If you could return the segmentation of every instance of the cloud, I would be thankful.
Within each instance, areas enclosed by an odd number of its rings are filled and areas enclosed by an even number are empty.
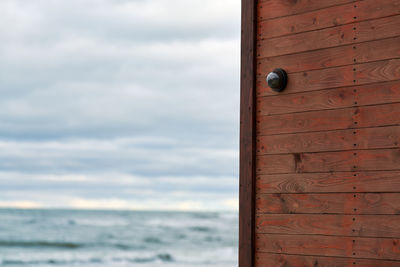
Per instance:
[[[42,208],[43,206],[39,203],[27,200],[28,201],[21,200],[23,201],[0,201],[0,208],[8,208],[13,207],[11,208],[28,209],[33,209]]]
[[[115,207],[142,207],[155,208],[166,202],[166,198],[154,203],[149,200],[162,192],[166,192],[172,207],[205,207],[209,200],[203,193],[211,192],[221,207],[237,197],[239,105],[239,71],[240,1],[216,0],[133,0],[82,0],[60,1],[39,0],[32,2],[17,0],[0,1],[0,122],[0,194],[9,196],[1,203],[17,203],[21,200],[36,202],[45,207],[54,204],[75,207],[71,199],[80,199],[90,207],[90,202],[105,205],[103,196],[109,187],[115,189],[107,197]],[[121,185],[130,185],[126,190],[150,192],[139,199],[130,198]],[[188,196],[178,201],[179,197],[173,191],[188,191]],[[59,196],[51,201],[50,187],[57,189]],[[31,199],[19,198],[19,192],[29,193]],[[47,198],[41,199],[41,194],[47,194]]]

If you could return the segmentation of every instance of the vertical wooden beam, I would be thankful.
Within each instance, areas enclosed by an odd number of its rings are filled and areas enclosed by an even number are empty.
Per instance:
[[[241,91],[240,132],[240,179],[239,202],[239,267],[254,267],[254,228],[255,224],[254,219],[255,175],[255,132],[255,90],[256,66],[255,62],[256,20],[256,0],[242,0],[242,20],[241,43]]]

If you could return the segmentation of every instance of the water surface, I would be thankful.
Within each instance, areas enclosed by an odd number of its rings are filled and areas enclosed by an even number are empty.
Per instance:
[[[22,210],[0,209],[0,266],[141,266],[145,267],[162,266],[205,266],[228,267],[237,266],[237,241],[238,219],[236,213],[222,212],[199,213],[195,212],[147,212],[125,211],[84,211],[62,210]]]

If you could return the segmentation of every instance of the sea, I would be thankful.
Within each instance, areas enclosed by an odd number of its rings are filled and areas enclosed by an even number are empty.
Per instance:
[[[238,265],[238,214],[234,212],[165,212],[143,211],[96,211],[74,210],[38,210],[0,209],[0,266],[131,266],[146,267],[167,266],[171,267],[196,266],[234,267]]]

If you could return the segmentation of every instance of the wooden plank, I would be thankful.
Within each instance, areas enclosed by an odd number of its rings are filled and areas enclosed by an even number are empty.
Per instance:
[[[383,149],[381,150],[366,150],[346,151],[332,152],[310,153],[302,153],[275,155],[259,155],[256,160],[257,172],[259,174],[300,173],[317,172],[353,171],[357,170],[362,171],[395,170],[400,170],[400,149]]]
[[[374,106],[369,106],[358,108],[354,111],[354,124],[360,127],[377,127],[389,125],[396,125],[400,124],[400,104],[388,104],[384,105]]]
[[[371,149],[394,148],[399,147],[400,141],[400,126],[390,126],[386,127],[368,128],[320,132],[287,134],[268,136],[257,136],[257,154],[261,155],[270,154],[279,154],[313,152],[335,151],[352,150],[355,146],[359,149]]]
[[[267,116],[257,115],[257,132],[258,136],[265,135],[308,132],[336,130],[363,127],[377,127],[395,125],[400,125],[400,103],[391,104],[351,108],[332,110],[317,111]]]
[[[342,88],[337,88],[324,90],[282,95],[258,97],[257,102],[257,113],[261,115],[270,115],[309,111],[330,109],[347,108],[357,105],[358,106],[400,102],[400,81],[392,81],[388,82]]]
[[[298,73],[292,73],[289,77],[287,87],[282,93],[278,93],[271,90],[268,86],[265,77],[259,76],[257,78],[257,95],[259,96],[283,94],[288,94],[302,92],[312,91],[331,88],[358,85],[398,80],[400,79],[400,59],[393,59],[389,60],[386,60],[374,62],[331,68]]]
[[[241,52],[241,73],[240,86],[241,90],[240,103],[240,164],[239,177],[240,181],[239,192],[239,256],[238,262],[240,267],[248,267],[254,265],[254,238],[255,216],[254,212],[255,180],[255,118],[255,56],[256,28],[256,2],[252,1],[242,0],[242,9]]]
[[[259,40],[257,46],[257,57],[259,58],[270,57],[301,52],[345,45],[399,36],[400,34],[400,15],[398,16],[394,16],[350,24],[308,32],[269,39]]]
[[[257,132],[258,136],[265,135],[306,132],[345,129],[357,127],[354,122],[353,118],[356,108],[350,108],[346,109],[332,110],[320,111],[316,111],[304,113],[297,113],[268,116],[257,116]]]
[[[392,82],[382,83],[377,84],[354,87],[350,89],[356,90],[355,93],[355,100],[354,104],[361,106],[363,105],[386,104],[394,103],[399,102],[400,98],[400,81],[396,81]]]
[[[317,256],[288,255],[283,254],[261,253],[256,253],[256,266],[286,267],[293,266],[299,266],[304,267],[308,266],[323,267],[348,267],[352,266],[373,267],[400,267],[400,262],[396,261],[386,261],[369,259],[347,258]]]
[[[257,212],[262,213],[282,214],[286,213],[329,214],[383,214],[385,215],[400,214],[400,193],[315,193],[310,194],[258,194],[256,200],[256,206]],[[400,220],[399,223],[400,228]]]
[[[289,74],[295,72],[307,71],[326,68],[353,64],[355,58],[357,63],[363,63],[400,57],[400,37],[397,37],[354,44],[337,47],[321,49],[322,50],[307,51],[302,53],[264,58],[259,58],[257,61],[257,74],[260,76],[264,76],[278,66],[286,70]]]
[[[319,255],[341,257],[352,257],[378,259],[395,260],[400,260],[400,239],[374,238],[343,237],[312,235],[290,235],[256,234],[256,244],[257,252],[279,253],[305,255]]]
[[[259,19],[265,19],[278,17],[291,15],[306,12],[324,8],[328,7],[352,2],[354,0],[323,0],[325,1],[317,0],[261,0],[258,5],[258,9]]]
[[[371,63],[367,63],[354,66],[355,69],[354,74],[355,84],[366,84],[370,83],[381,82],[400,79],[400,59],[393,59],[391,60],[382,61]]]
[[[400,171],[381,171],[377,172],[345,172],[323,173],[306,173],[263,175],[258,175],[256,182],[257,192],[258,194],[269,193],[303,193],[324,192],[328,193],[333,192],[400,192]]]
[[[400,216],[390,215],[332,215],[310,214],[258,214],[256,217],[256,233],[283,234],[298,234],[321,235],[358,236],[356,237],[375,237],[396,238],[400,238]]]
[[[400,13],[400,0],[382,0],[378,1],[374,0],[366,0],[338,6],[336,6],[300,14],[273,19],[261,20],[258,25],[258,38],[269,38],[315,30],[362,21],[369,19],[375,19],[388,16],[395,15]]]
[[[352,86],[345,88],[339,88],[317,91],[306,92],[294,94],[287,94],[259,97],[257,99],[257,113],[261,115],[268,115],[283,114],[306,111],[343,108],[355,106],[353,105],[356,100],[356,94]],[[395,94],[398,94],[400,100],[400,94],[396,90]],[[399,83],[396,83],[396,87],[400,87]],[[376,88],[376,85],[372,87]]]
[[[337,131],[321,132],[287,134],[268,136],[261,136],[257,137],[257,155],[280,154],[312,152],[331,151],[352,150],[357,140],[357,131],[353,130],[341,130]],[[396,130],[400,130],[399,126]],[[383,127],[378,129],[384,129]],[[388,141],[386,138],[384,141]],[[400,138],[400,131],[399,136]]]

